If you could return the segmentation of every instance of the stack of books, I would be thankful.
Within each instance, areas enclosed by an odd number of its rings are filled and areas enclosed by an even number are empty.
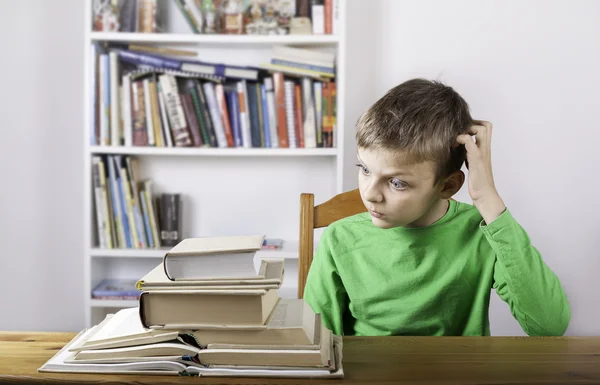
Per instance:
[[[323,325],[320,314],[315,314],[302,299],[282,299],[277,295],[284,276],[284,260],[272,259],[262,261],[259,271],[255,271],[253,263],[254,254],[263,244],[264,236],[246,236],[185,239],[166,253],[162,262],[138,281],[137,286],[142,291],[138,307],[121,310],[115,314],[109,314],[101,323],[81,332],[38,370],[43,372],[154,374],[200,376],[343,378],[342,359],[342,340]]]

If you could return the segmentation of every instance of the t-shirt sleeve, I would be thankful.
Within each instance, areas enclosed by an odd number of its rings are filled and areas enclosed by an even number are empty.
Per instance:
[[[315,313],[320,313],[325,326],[337,335],[343,335],[344,327],[343,322],[344,314],[348,301],[347,295],[334,260],[333,236],[330,228],[326,228],[322,235],[308,273],[304,293],[304,299],[309,305]]]
[[[565,293],[558,278],[544,262],[538,250],[532,245],[526,232],[512,216],[507,208],[499,217],[488,225],[482,222],[480,226],[496,255],[494,267],[494,282],[493,287],[502,299],[509,304],[511,312],[526,333],[531,336],[558,335],[563,335],[567,328],[570,320],[570,307]]]

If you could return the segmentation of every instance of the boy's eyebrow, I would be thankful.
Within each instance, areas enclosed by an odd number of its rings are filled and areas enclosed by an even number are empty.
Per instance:
[[[398,176],[402,176],[400,175],[407,176],[414,176],[414,174],[412,172],[399,170],[398,171],[392,172],[382,176],[383,177],[388,178],[386,177]],[[360,163],[364,165],[364,163],[357,154],[357,159]]]

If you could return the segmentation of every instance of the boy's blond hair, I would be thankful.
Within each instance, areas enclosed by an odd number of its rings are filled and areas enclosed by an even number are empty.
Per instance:
[[[398,85],[390,90],[358,118],[356,138],[358,147],[366,149],[379,149],[402,153],[411,162],[433,161],[436,165],[436,182],[460,169],[467,155],[464,146],[455,146],[457,136],[466,132],[473,123],[467,102],[450,87],[439,82],[422,79],[412,79]]]

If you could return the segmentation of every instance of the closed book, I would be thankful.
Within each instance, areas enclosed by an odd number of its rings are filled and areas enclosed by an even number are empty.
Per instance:
[[[185,279],[189,280],[210,279],[239,279],[256,277],[253,261],[256,251],[260,250],[264,240],[264,235],[254,236],[230,236],[195,238],[184,239],[165,254],[164,259],[165,275],[172,280]]]
[[[241,289],[230,290],[167,290],[143,292],[140,297],[140,318],[144,327],[151,328],[155,327],[185,329],[195,329],[205,326],[234,325],[242,325],[253,326],[264,325],[279,299],[277,289]]]

